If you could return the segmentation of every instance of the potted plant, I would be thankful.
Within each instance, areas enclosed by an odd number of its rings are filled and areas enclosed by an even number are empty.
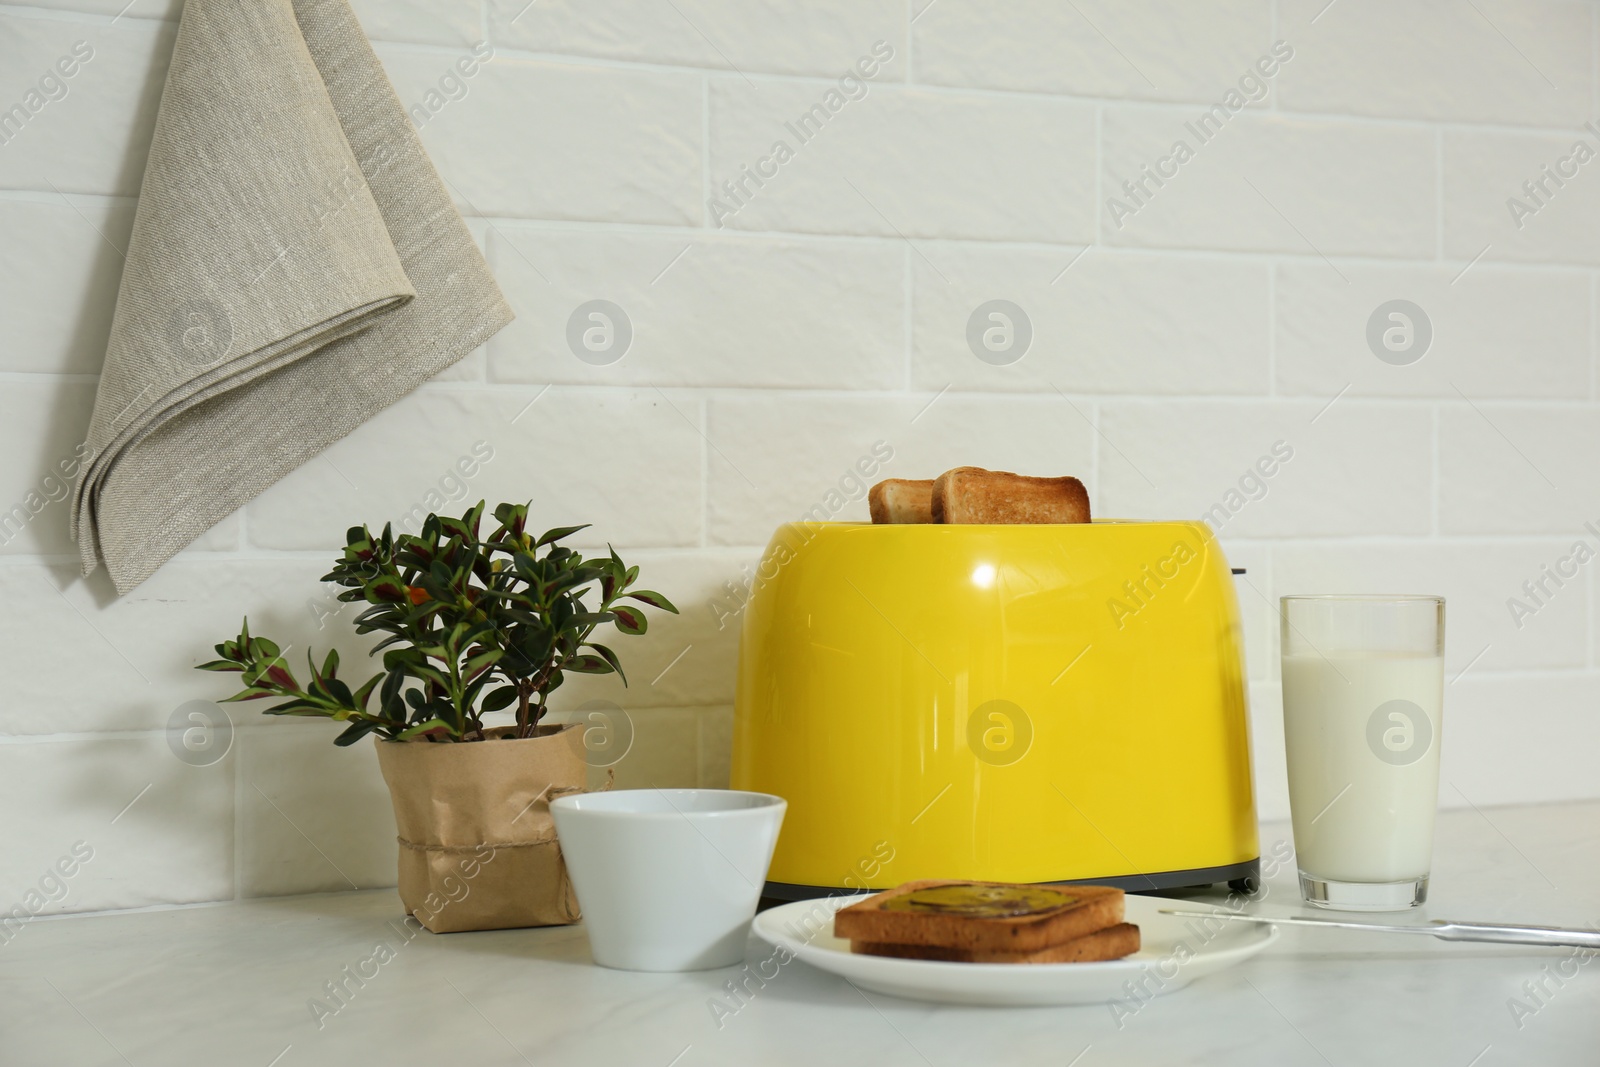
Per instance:
[[[662,594],[634,588],[639,573],[616,555],[588,558],[559,543],[586,526],[556,528],[535,539],[526,532],[527,505],[500,504],[495,510],[496,529],[482,537],[483,501],[459,519],[429,514],[418,534],[394,536],[389,525],[376,538],[366,526],[349,529],[344,553],[323,580],[346,588],[338,599],[370,605],[354,620],[358,633],[386,633],[371,654],[383,653],[383,671],[354,689],[338,676],[340,658],[331,650],[320,666],[308,651],[308,681],[302,686],[274,641],[250,634],[247,618],[237,639],[216,646],[219,657],[199,669],[242,673],[244,688],[228,701],[282,698],[267,714],[323,717],[348,724],[334,743],[349,746],[370,733],[378,735],[377,756],[393,802],[400,839],[399,890],[405,908],[433,932],[571,923],[579,917],[547,805],[556,796],[583,791],[587,780],[580,727],[543,724],[550,695],[569,673],[625,675],[616,653],[593,638],[597,628],[612,623],[623,635],[643,634],[648,623],[637,603],[677,613]],[[485,714],[515,710],[511,724],[490,726]]]

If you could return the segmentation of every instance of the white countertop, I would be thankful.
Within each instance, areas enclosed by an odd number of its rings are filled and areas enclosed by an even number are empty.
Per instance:
[[[794,960],[719,1026],[709,1004],[736,970],[657,975],[610,971],[592,965],[582,927],[404,937],[395,893],[381,891],[288,898],[173,910],[35,921],[0,947],[0,1062],[6,1065],[272,1067],[381,1064],[695,1067],[709,1064],[1038,1065],[1203,1064],[1225,1067],[1395,1064],[1476,1067],[1600,1064],[1600,963],[1571,959],[1571,951],[1444,943],[1428,939],[1284,928],[1279,943],[1248,963],[1153,1000],[1118,1026],[1109,1007],[990,1009],[942,1007],[868,994]],[[1407,921],[1438,917],[1600,926],[1600,802],[1442,813],[1437,840],[1431,904]],[[361,965],[371,979],[347,981],[348,1003],[319,1021],[309,1005],[314,997],[334,1006],[324,986],[373,956],[381,941],[391,959]],[[1292,870],[1285,869],[1252,910],[1282,914],[1299,909]],[[1263,826],[1263,852],[1289,835],[1286,825]],[[752,940],[748,960],[766,959],[771,950]]]

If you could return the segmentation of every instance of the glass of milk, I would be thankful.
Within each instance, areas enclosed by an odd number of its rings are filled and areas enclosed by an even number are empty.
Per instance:
[[[1302,895],[1309,904],[1332,909],[1372,911],[1400,910],[1426,901],[1438,787],[1443,677],[1444,599],[1436,596],[1283,596],[1280,611],[1284,726],[1293,826]]]

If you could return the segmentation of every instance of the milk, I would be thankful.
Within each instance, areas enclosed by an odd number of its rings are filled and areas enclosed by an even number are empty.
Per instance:
[[[1429,871],[1438,786],[1443,666],[1440,656],[1397,653],[1365,653],[1357,655],[1284,655],[1282,662],[1284,724],[1295,844],[1300,870],[1318,879],[1351,882],[1398,882],[1425,877]]]

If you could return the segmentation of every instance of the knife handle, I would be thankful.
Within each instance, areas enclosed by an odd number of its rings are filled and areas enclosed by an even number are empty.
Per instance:
[[[1600,931],[1587,929],[1462,922],[1436,919],[1434,935],[1442,940],[1521,944],[1554,947],[1568,947],[1600,949]]]

